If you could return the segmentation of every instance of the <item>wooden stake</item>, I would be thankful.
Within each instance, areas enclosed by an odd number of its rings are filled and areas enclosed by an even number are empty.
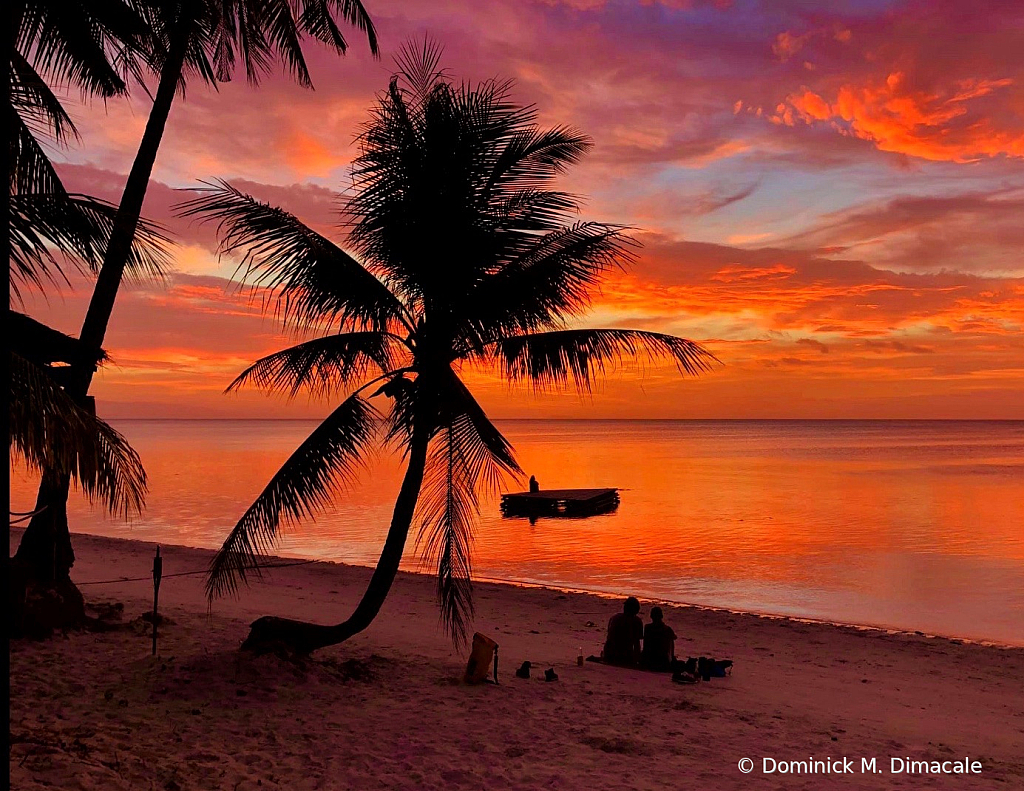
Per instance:
[[[157,546],[156,553],[153,564],[154,594],[154,604],[152,614],[153,623],[152,636],[152,653],[154,657],[157,652],[157,632],[158,610],[158,598],[159,590],[162,574],[162,560],[159,546]]]

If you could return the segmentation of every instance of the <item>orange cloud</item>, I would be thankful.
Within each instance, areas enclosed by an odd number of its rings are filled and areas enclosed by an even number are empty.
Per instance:
[[[829,119],[833,114],[832,108],[823,98],[805,88],[802,94],[791,95],[788,100],[800,117],[808,121]]]
[[[906,72],[891,72],[884,80],[861,85],[843,84],[831,102],[807,88],[789,95],[770,118],[773,122],[793,126],[798,119],[808,125],[827,121],[839,132],[873,142],[878,149],[935,161],[968,162],[996,156],[1024,157],[1024,129],[997,129],[991,118],[971,111],[971,101],[1012,85],[1013,79],[964,79],[936,92],[912,88]]]
[[[763,282],[767,279],[784,279],[796,273],[795,268],[781,264],[777,264],[773,266],[761,268],[755,267],[731,266],[724,267],[711,276],[711,280],[725,283],[756,280]]]

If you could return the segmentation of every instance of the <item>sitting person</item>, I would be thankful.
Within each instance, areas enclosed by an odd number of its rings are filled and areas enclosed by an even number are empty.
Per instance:
[[[673,663],[675,659],[674,644],[676,637],[675,633],[663,620],[663,612],[660,607],[656,606],[651,609],[651,622],[644,627],[643,642],[643,647],[641,655],[641,666],[645,669],[660,672],[666,672],[673,669]]]
[[[536,493],[540,491],[539,483],[535,477],[536,476],[531,475],[529,481],[529,489],[530,493]]]
[[[604,663],[626,667],[638,667],[641,653],[641,641],[643,634],[643,623],[639,616],[640,602],[634,597],[630,597],[624,603],[623,612],[615,615],[609,620],[606,640],[602,654],[602,659]]]

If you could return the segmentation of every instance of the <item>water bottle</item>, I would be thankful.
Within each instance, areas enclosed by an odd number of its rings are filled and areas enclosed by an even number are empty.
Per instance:
[[[584,659],[582,647],[579,648],[577,659],[577,665],[581,668],[584,664]]]

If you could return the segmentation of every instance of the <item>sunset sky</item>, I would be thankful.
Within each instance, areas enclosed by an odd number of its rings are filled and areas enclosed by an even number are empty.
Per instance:
[[[326,405],[221,392],[246,363],[287,343],[276,324],[230,280],[236,262],[217,259],[214,230],[176,220],[169,207],[200,179],[221,178],[293,212],[341,242],[332,211],[337,192],[346,186],[354,138],[377,92],[386,87],[397,48],[411,37],[433,36],[444,46],[446,69],[458,79],[515,78],[517,100],[537,105],[543,124],[571,124],[594,138],[594,150],[561,184],[586,198],[583,217],[633,226],[643,247],[633,269],[609,279],[587,324],[663,330],[706,343],[725,365],[701,380],[682,380],[671,370],[623,371],[590,400],[512,391],[486,372],[470,377],[483,404],[497,417],[892,418],[1024,418],[1024,3],[976,0],[901,2],[613,0],[364,0],[378,28],[383,56],[376,62],[353,30],[349,56],[340,59],[310,44],[314,92],[275,75],[256,90],[239,80],[214,91],[195,84],[172,112],[144,212],[174,232],[175,271],[164,283],[122,290],[106,344],[112,360],[93,387],[105,417],[302,417],[323,415]],[[60,155],[66,185],[74,190],[117,200],[150,108],[139,90],[133,100],[71,107],[83,140]],[[27,303],[29,312],[68,332],[78,333],[88,295],[87,285]]]

